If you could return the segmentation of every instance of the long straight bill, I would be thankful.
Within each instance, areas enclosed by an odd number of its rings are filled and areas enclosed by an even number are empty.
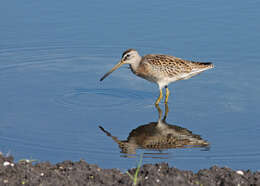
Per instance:
[[[100,80],[101,82],[103,80],[114,71],[122,65],[123,65],[123,63],[121,60],[119,63],[115,65],[112,69],[103,76]]]

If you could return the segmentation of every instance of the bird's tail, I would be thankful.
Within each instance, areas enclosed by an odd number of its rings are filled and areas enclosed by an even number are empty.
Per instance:
[[[193,62],[193,63],[197,68],[202,69],[209,69],[214,68],[214,65],[210,62]]]

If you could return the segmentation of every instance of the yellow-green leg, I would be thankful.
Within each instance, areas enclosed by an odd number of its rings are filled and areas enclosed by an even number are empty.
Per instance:
[[[157,100],[156,99],[155,105],[158,105],[163,96],[162,89],[160,89],[160,94]]]
[[[170,92],[168,88],[169,87],[165,87],[166,91],[165,102],[166,105],[168,102],[168,98],[170,94]]]

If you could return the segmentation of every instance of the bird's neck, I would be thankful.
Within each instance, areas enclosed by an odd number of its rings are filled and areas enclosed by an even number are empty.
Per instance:
[[[130,67],[133,72],[136,72],[140,64],[142,57],[140,56],[140,58],[136,59],[132,64],[131,62]]]

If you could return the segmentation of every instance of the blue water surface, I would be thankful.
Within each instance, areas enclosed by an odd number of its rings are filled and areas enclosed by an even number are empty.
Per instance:
[[[144,150],[138,150],[136,158],[127,158],[123,156],[117,144],[99,129],[99,124],[123,141],[132,130],[139,126],[158,120],[158,113],[153,104],[159,93],[157,86],[133,75],[126,65],[112,74],[102,82],[98,81],[120,58],[123,51],[129,48],[135,48],[143,55],[151,53],[168,54],[195,61],[212,61],[216,67],[189,80],[177,82],[169,86],[170,90],[168,123],[186,128],[211,143],[209,151],[198,148],[164,150],[163,153],[167,154],[165,159],[145,157],[143,163],[167,162],[172,166],[182,169],[196,170],[214,165],[227,166],[236,169],[244,169],[259,170],[260,154],[259,140],[260,136],[259,114],[260,96],[259,53],[260,33],[260,2],[256,0],[248,1],[207,1],[203,0],[193,1],[136,1],[36,1],[28,0],[26,1],[5,1],[1,3],[0,12],[0,151],[14,156],[16,160],[29,158],[56,163],[67,159],[74,160],[85,159],[88,163],[97,164],[103,168],[118,168],[125,170],[135,166],[139,154],[151,152]]]

